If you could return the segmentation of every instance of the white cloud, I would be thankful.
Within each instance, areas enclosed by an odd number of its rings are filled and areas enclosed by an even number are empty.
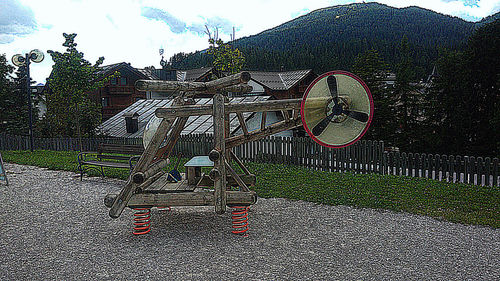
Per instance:
[[[15,3],[24,8],[17,12],[12,12],[9,17],[25,17],[17,23],[22,27],[11,25],[11,30],[16,30],[21,33],[30,31],[29,27],[34,26],[32,32],[21,37],[11,33],[0,32],[0,53],[6,53],[8,58],[17,53],[25,53],[36,47],[45,52],[49,49],[64,51],[62,33],[77,33],[77,48],[84,53],[87,60],[94,62],[101,56],[105,56],[105,64],[129,62],[136,67],[154,66],[159,67],[160,57],[157,50],[163,46],[165,59],[178,52],[191,52],[208,47],[207,38],[203,32],[206,24],[219,27],[219,37],[225,41],[229,40],[234,25],[237,38],[253,35],[283,23],[310,11],[325,7],[363,1],[337,0],[312,0],[308,1],[290,0],[257,0],[251,1],[229,0],[211,1],[193,0],[175,1],[153,0],[87,0],[83,1],[57,0],[34,1],[30,0],[1,0],[0,21],[1,27],[5,3]],[[419,6],[445,14],[458,16],[468,19],[479,19],[499,11],[499,0],[478,0],[476,5],[468,0],[379,0],[378,2],[397,7]],[[32,65],[32,74],[35,80],[43,82],[50,73],[52,62],[49,55],[42,63]],[[144,6],[157,11],[156,20],[143,16]],[[176,28],[172,29],[174,21],[178,20]]]
[[[31,33],[35,31],[37,27],[32,10],[15,0],[3,0],[1,9],[0,14],[0,35],[3,35],[3,37],[9,37],[18,35],[26,35]],[[11,36],[5,36],[10,34]]]
[[[378,0],[369,2],[377,2],[389,5],[395,7],[400,7],[417,6],[435,11],[446,15],[457,16],[470,21],[477,21],[483,18],[500,11],[500,0],[408,0],[404,1],[398,0]],[[363,1],[355,1],[359,3]]]

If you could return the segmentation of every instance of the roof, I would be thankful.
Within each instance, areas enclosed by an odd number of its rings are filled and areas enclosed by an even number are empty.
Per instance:
[[[173,99],[151,99],[149,100],[139,100],[119,113],[102,123],[99,128],[104,135],[115,137],[142,138],[144,128],[149,121],[154,115],[156,109],[162,107],[171,107]],[[181,134],[183,135],[192,134],[213,134],[213,119],[211,115],[204,115],[202,116],[193,116],[189,117],[184,129]],[[129,113],[130,112],[135,112],[139,114],[138,121],[138,131],[134,133],[127,133],[126,128],[124,114]],[[270,96],[251,96],[245,97],[230,98],[229,103],[240,103],[269,100]],[[239,122],[236,116],[233,112],[230,116],[230,124],[231,132],[235,131],[239,126]],[[194,99],[197,105],[210,104],[212,103],[212,98],[202,98],[198,99]],[[247,112],[242,114],[246,121],[255,113]]]
[[[177,81],[192,82],[196,81],[203,76],[212,70],[212,67],[206,67],[202,68],[185,70],[177,70]]]
[[[160,79],[155,73],[148,69],[141,69],[135,68],[135,69],[146,77],[151,80],[158,80]]]
[[[122,62],[121,63],[111,64],[112,65],[101,66],[101,70],[97,72],[97,74],[100,78],[100,79],[105,77],[122,68],[126,68],[130,70],[131,72],[135,73],[139,76],[146,79],[151,79],[150,76],[152,75],[149,71],[142,69],[138,69],[131,66],[130,63]],[[158,78],[153,78],[156,79]]]
[[[301,70],[282,72],[271,72],[251,71],[248,72],[251,74],[251,79],[264,86],[272,90],[288,90],[294,86],[312,72],[312,69],[306,70]]]

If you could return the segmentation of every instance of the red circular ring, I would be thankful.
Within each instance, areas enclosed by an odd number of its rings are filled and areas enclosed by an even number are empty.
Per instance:
[[[369,89],[365,83],[356,75],[346,71],[338,70],[327,72],[318,77],[310,84],[306,90],[302,99],[300,112],[301,116],[302,123],[304,128],[310,137],[317,143],[323,146],[334,148],[340,148],[345,147],[351,145],[359,140],[367,131],[370,125],[373,118],[374,106],[373,98]],[[323,142],[317,138],[312,133],[306,125],[304,117],[304,111],[305,101],[310,91],[315,84],[320,80],[327,76],[335,75],[333,74],[340,74],[348,76],[355,79],[362,85],[366,92],[368,96],[370,105],[370,113],[368,121],[366,126],[361,134],[357,138],[346,144],[342,145],[331,145]]]

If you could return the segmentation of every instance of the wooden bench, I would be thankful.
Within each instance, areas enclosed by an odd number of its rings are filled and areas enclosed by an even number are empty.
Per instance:
[[[143,145],[105,144],[100,144],[97,152],[82,152],[77,155],[78,165],[78,169],[80,172],[80,178],[83,179],[83,173],[93,169],[98,171],[105,177],[103,167],[116,168],[123,168],[132,170],[135,164],[144,150]],[[115,155],[117,154],[126,154],[124,155]]]

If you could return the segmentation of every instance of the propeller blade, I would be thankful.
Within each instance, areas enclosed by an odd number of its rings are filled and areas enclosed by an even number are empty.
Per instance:
[[[313,135],[317,136],[321,135],[328,125],[332,119],[334,115],[334,113],[331,113],[331,114],[327,116],[312,129],[312,131]]]
[[[336,79],[334,75],[332,75],[327,77],[327,82],[331,96],[332,96],[335,103],[335,104],[337,103],[338,91],[337,87],[337,83]]]
[[[344,110],[343,113],[344,113],[348,116],[358,121],[363,122],[367,122],[369,118],[368,114],[363,112],[353,111],[348,110]]]

